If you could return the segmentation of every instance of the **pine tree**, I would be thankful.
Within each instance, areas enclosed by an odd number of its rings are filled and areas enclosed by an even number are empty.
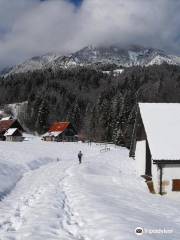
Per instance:
[[[36,125],[36,129],[38,133],[42,133],[46,131],[48,126],[47,127],[48,123],[48,119],[49,111],[48,105],[46,100],[43,100],[39,108],[37,116]]]

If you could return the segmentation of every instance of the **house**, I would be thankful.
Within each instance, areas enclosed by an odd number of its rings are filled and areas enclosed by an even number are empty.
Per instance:
[[[62,141],[66,141],[70,142],[78,140],[77,139],[77,133],[76,131],[70,122],[57,122],[53,123],[48,132],[43,135],[42,138],[45,141],[58,141],[56,142]]]
[[[18,121],[19,120],[13,119],[9,119],[11,120],[0,120],[0,140],[4,140],[2,141],[6,140],[6,138],[4,134],[6,133],[8,129],[12,128],[16,128],[20,131],[22,132],[24,131],[22,127]]]
[[[131,144],[130,153],[130,157],[135,157],[137,171],[139,175],[144,177],[148,182],[152,192],[161,194],[166,194],[180,192],[180,132],[180,104],[176,103],[139,103],[136,118]]]
[[[6,139],[6,141],[19,142],[23,141],[24,139],[22,135],[22,132],[17,128],[9,128],[5,133],[4,135]]]
[[[116,77],[120,75],[124,72],[124,69],[114,69],[116,70],[108,71],[103,71],[102,70],[103,74],[110,75],[111,74],[115,77]]]
[[[124,72],[124,69],[117,69],[113,71],[113,76],[116,77],[120,75]]]

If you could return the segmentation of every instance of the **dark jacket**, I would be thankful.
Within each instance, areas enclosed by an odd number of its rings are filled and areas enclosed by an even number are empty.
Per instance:
[[[78,154],[78,158],[82,158],[82,154],[83,155],[80,151]]]

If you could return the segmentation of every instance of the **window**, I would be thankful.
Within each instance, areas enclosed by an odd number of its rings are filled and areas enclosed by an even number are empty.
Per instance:
[[[180,179],[173,179],[172,182],[172,191],[180,191]]]

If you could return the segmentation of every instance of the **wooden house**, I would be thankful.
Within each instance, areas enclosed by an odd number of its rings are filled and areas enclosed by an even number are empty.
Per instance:
[[[48,132],[43,135],[42,138],[45,141],[55,141],[59,142],[62,141],[66,141],[70,142],[78,140],[77,139],[77,133],[76,131],[70,122],[57,122],[53,123],[51,127],[50,127]]]
[[[136,118],[131,144],[130,153],[130,157],[135,157],[137,173],[145,178],[151,187],[152,192],[161,194],[173,193],[180,192],[180,147],[179,143],[180,123],[180,104],[172,103],[139,103]]]
[[[4,135],[6,139],[6,141],[18,142],[22,142],[24,139],[21,131],[17,128],[9,128],[5,133]]]
[[[11,120],[0,120],[0,140],[6,141],[4,140],[6,140],[5,133],[6,133],[8,129],[12,128],[16,128],[17,129],[21,132],[23,132],[24,131],[22,127],[18,121],[19,120],[13,119],[9,119]]]

